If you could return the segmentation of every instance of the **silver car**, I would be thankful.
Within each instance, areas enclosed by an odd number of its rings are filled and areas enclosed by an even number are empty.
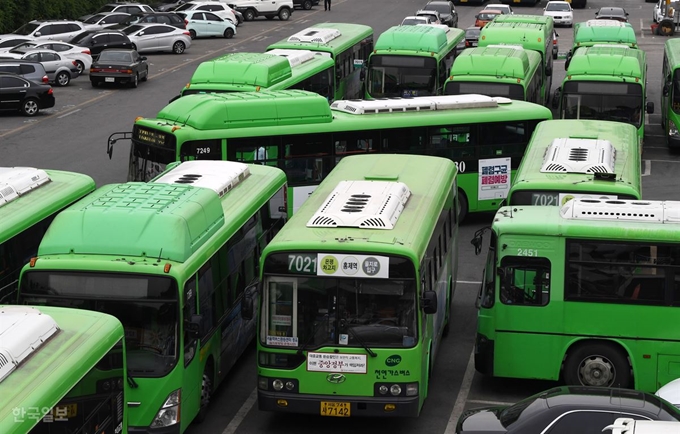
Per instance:
[[[42,64],[47,74],[49,82],[59,86],[65,86],[69,84],[71,80],[79,75],[79,71],[75,60],[63,57],[55,51],[44,49],[36,49],[30,48],[25,51],[19,50],[12,50],[16,52],[3,53],[1,57],[19,59],[34,62],[38,62]]]
[[[139,23],[130,26],[122,30],[129,38],[133,44],[133,48],[138,52],[169,51],[178,54],[182,54],[185,50],[191,46],[191,37],[189,31],[163,24],[153,23]]]

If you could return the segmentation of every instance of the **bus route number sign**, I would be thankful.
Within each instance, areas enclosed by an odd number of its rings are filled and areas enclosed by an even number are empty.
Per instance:
[[[299,254],[290,254],[288,257],[288,272],[296,274],[308,274],[317,275],[317,254],[307,254],[301,253]]]

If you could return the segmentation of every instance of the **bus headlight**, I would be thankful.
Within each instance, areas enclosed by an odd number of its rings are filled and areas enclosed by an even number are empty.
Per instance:
[[[390,387],[390,392],[393,396],[397,396],[401,394],[402,390],[401,386],[397,384],[395,384]]]
[[[180,419],[181,388],[170,393],[168,397],[151,424],[151,428],[171,426],[178,423]]]
[[[669,130],[668,135],[671,136],[678,136],[679,134],[678,129],[674,123],[669,120]]]
[[[275,379],[272,383],[273,389],[276,391],[280,391],[283,389],[284,385],[283,381],[279,379]]]
[[[387,394],[388,390],[389,390],[387,386],[385,385],[380,385],[379,389],[379,393],[385,395],[383,394]]]

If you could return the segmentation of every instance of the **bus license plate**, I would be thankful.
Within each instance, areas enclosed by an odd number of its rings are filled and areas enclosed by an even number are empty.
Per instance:
[[[113,77],[105,77],[105,82],[114,82],[115,80],[115,78]]]
[[[346,417],[350,417],[350,402],[332,402],[322,401],[321,404],[320,415],[323,416]]]
[[[52,414],[55,419],[62,418],[72,418],[77,416],[77,404],[67,404],[63,405],[60,405],[53,407]]]

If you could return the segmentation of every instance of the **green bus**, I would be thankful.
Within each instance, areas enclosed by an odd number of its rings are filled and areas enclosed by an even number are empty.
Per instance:
[[[54,220],[39,247],[38,256],[21,270],[19,293],[21,302],[79,308],[108,313],[118,318],[125,329],[129,389],[128,398],[128,424],[131,432],[184,432],[193,420],[205,417],[211,395],[255,336],[256,321],[243,320],[240,313],[245,288],[259,279],[259,253],[283,225],[285,174],[276,168],[225,161],[193,161],[175,165],[152,182],[105,185],[59,214]]]
[[[107,151],[111,157],[114,142],[123,139],[132,139],[128,179],[137,181],[150,179],[167,164],[178,160],[207,159],[266,163],[284,170],[288,177],[288,212],[291,216],[342,157],[353,154],[374,153],[402,153],[444,156],[456,162],[459,172],[461,220],[470,212],[495,211],[506,196],[511,182],[511,173],[518,167],[537,122],[553,118],[549,108],[526,102],[475,95],[442,96],[401,99],[335,101],[330,107],[324,97],[307,92],[291,90],[287,91],[227,94],[191,95],[179,99],[164,108],[155,119],[137,119],[131,133],[112,133]]]
[[[201,63],[197,68],[188,84],[182,90],[179,97],[197,93],[210,93],[256,91],[263,89],[275,90],[296,89],[307,90],[322,95],[332,102],[338,94],[334,88],[334,70],[335,63],[327,53],[316,52],[305,50],[273,49],[265,53],[232,53]],[[346,95],[340,95],[342,100]]]
[[[541,94],[542,71],[542,58],[538,52],[531,50],[525,50],[522,46],[498,45],[465,49],[454,61],[450,74],[444,86],[444,95],[475,94],[480,94],[494,97],[499,96],[542,104],[543,98]]]
[[[667,146],[675,148],[680,146],[680,50],[680,39],[676,38],[671,38],[666,41],[664,49],[664,56],[662,68],[662,81],[663,85],[661,99],[661,123],[666,139]]]
[[[56,307],[0,306],[0,338],[3,364],[0,368],[0,432],[7,434],[127,433],[126,402],[129,389],[125,374],[124,331],[120,322],[110,315],[97,312]]]
[[[527,50],[532,50],[540,53],[543,63],[543,67],[541,71],[541,90],[542,104],[547,105],[551,94],[553,63],[553,45],[554,23],[552,17],[535,15],[501,14],[481,29],[478,45],[479,47],[506,44],[523,46]]]
[[[528,145],[507,197],[507,204],[511,206],[524,205],[561,206],[568,200],[575,198],[620,199],[641,199],[642,190],[641,171],[641,156],[636,128],[631,125],[608,121],[580,120],[550,120],[539,123]]]
[[[94,190],[95,181],[87,175],[71,172],[23,167],[0,167],[0,303],[11,303],[16,301],[16,292],[21,269],[37,252],[40,241],[56,213]]]
[[[382,416],[387,417],[418,416],[428,393],[435,357],[449,328],[451,303],[455,288],[457,272],[456,166],[450,160],[436,157],[384,154],[355,156],[344,158],[264,250],[261,261],[262,279],[257,339],[258,405],[260,410],[338,417]]]
[[[574,199],[561,207],[539,206],[502,207],[497,213],[492,224],[490,246],[478,302],[479,308],[475,353],[476,370],[489,376],[552,380],[562,379],[569,385],[624,387],[653,392],[678,376],[677,367],[680,362],[680,346],[676,327],[678,306],[680,302],[680,232],[677,228],[680,202]],[[481,238],[475,237],[474,244],[481,247]]]
[[[560,87],[556,89],[553,99],[553,107],[558,108],[558,117],[564,119],[590,119],[615,121],[632,124],[637,128],[641,151],[644,138],[645,112],[651,114],[654,110],[654,103],[646,100],[646,88],[647,68],[645,51],[617,45],[608,44],[606,45],[596,45],[577,50],[571,58],[564,81]]]
[[[440,25],[417,25],[415,26],[393,26],[380,35],[368,60],[368,81],[366,87],[366,98],[407,97],[441,95],[452,64],[459,51],[464,48],[465,30]]]
[[[352,99],[362,98],[364,93],[362,83],[364,73],[362,68],[373,49],[373,31],[371,27],[359,24],[341,23],[319,23],[296,33],[289,37],[271,45],[267,48],[267,52],[277,49],[292,50],[309,50],[314,52],[325,53],[331,56],[335,63],[335,71],[332,86],[335,92],[331,100]]]
[[[638,48],[635,31],[630,23],[624,23],[616,20],[595,19],[574,24],[573,35],[573,45],[567,57],[571,56],[578,48],[604,44],[612,44],[625,45],[634,48]]]

